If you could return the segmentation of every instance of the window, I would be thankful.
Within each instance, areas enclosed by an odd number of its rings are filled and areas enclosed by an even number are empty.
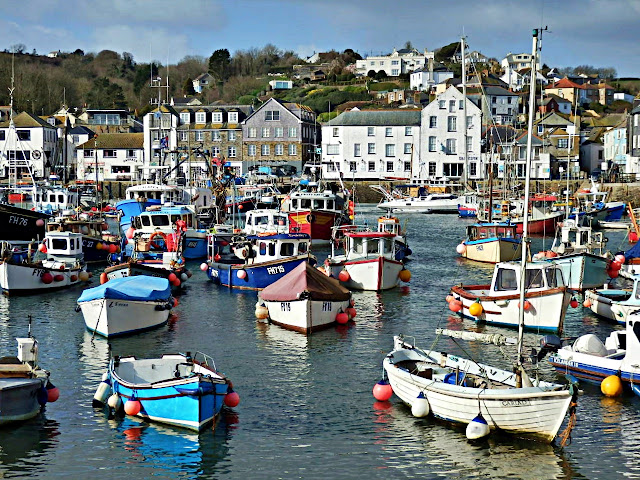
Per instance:
[[[392,60],[391,63],[391,65],[399,65],[399,60]]]
[[[386,144],[385,147],[385,156],[387,157],[391,157],[395,156],[395,145],[393,144]]]
[[[391,69],[391,75],[394,76],[398,76],[399,74],[399,69]]]
[[[404,164],[404,171],[406,172],[410,172],[411,170],[411,162],[407,161],[405,161]]]
[[[392,135],[392,128],[390,127],[386,127],[385,130],[385,137],[391,137]]]
[[[270,146],[268,145],[261,145],[261,156],[266,156],[270,155]]]
[[[460,100],[458,101],[459,105],[458,107],[460,111],[464,109],[464,100]]]
[[[290,242],[283,242],[281,245],[280,252],[280,256],[292,256],[294,253],[294,243]]]
[[[237,124],[238,122],[238,112],[229,112],[228,115],[228,123],[233,124]]]
[[[438,101],[439,107],[439,109],[446,109],[446,101],[444,100],[440,100]]]
[[[290,138],[295,137],[297,137],[297,127],[289,127],[288,131],[288,135]]]
[[[446,153],[449,154],[455,154],[457,153],[456,144],[456,139],[447,139],[446,142]]]
[[[467,128],[472,128],[473,126],[473,117],[471,116],[467,116],[466,119],[467,124]]]
[[[222,123],[223,121],[223,117],[222,112],[213,112],[212,115],[212,123]]]
[[[190,123],[190,113],[188,112],[184,112],[180,113],[180,119],[181,123],[186,124]]]
[[[339,154],[339,145],[337,144],[328,144],[327,147],[327,155],[335,155]]]
[[[371,172],[376,172],[375,161],[369,161],[368,164],[368,171]]]
[[[277,111],[265,111],[265,120],[268,121],[279,121],[280,119],[280,112],[276,110]]]
[[[429,162],[428,167],[428,175],[432,177],[436,176],[437,168],[437,166],[436,162]]]
[[[211,152],[214,157],[219,157],[220,153],[220,147],[218,146],[215,146],[211,147]]]
[[[491,98],[491,102],[492,104],[496,104],[497,102],[497,96],[496,98],[495,96]]]
[[[472,161],[469,165],[469,170],[470,176],[475,177],[477,174],[477,163],[473,162]]]
[[[231,158],[235,158],[236,156],[236,147],[234,146],[229,146],[228,149],[228,157]]]
[[[510,104],[512,103],[512,97],[507,97],[507,103]]]
[[[115,158],[116,156],[116,151],[111,149],[106,149],[104,150],[103,151],[103,158]]]
[[[257,128],[255,127],[250,127],[248,130],[248,137],[251,138],[256,138],[257,136]]]
[[[284,136],[284,128],[282,127],[276,127],[274,130],[274,136],[278,138],[283,138]]]
[[[524,178],[525,176],[526,169],[524,164],[517,164],[516,174],[518,178]]]
[[[89,157],[93,157],[94,155],[94,150],[92,149],[85,149],[83,153],[83,155],[85,158]]]
[[[355,161],[351,161],[350,163],[349,161],[349,171],[352,172],[356,172],[357,170],[357,165]]]
[[[339,135],[339,128],[337,127],[333,127],[332,132],[333,137],[338,137]]]
[[[411,154],[412,152],[412,144],[410,143],[405,143],[404,146],[404,154]]]
[[[275,147],[275,155],[278,156],[282,156],[284,153],[284,145],[282,144],[276,144]]]
[[[515,270],[507,269],[499,269],[497,275],[495,286],[495,291],[510,291],[517,290],[518,288]]]
[[[228,141],[235,141],[236,139],[236,132],[234,131],[229,131],[228,134]]]
[[[294,156],[297,155],[297,145],[295,144],[289,144],[288,149],[289,154],[290,156]]]
[[[567,138],[560,138],[558,141],[558,148],[568,148],[569,144],[569,142]]]
[[[457,117],[453,116],[449,116],[447,120],[447,131],[450,132],[456,132],[457,130]]]
[[[492,115],[496,115],[496,108],[492,108],[491,111]]]
[[[254,144],[249,144],[248,147],[248,155],[251,156],[256,156],[256,145]]]
[[[437,126],[437,117],[435,116],[430,116],[429,119],[429,127],[432,128],[436,128]]]
[[[270,128],[268,127],[263,127],[261,131],[261,134],[262,138],[268,138],[270,135]]]
[[[367,135],[370,136],[374,136],[374,127],[367,127]]]
[[[472,147],[473,145],[473,141],[472,137],[467,136],[466,139],[466,150],[467,152],[471,152],[473,151]]]
[[[136,158],[136,151],[132,149],[128,149],[126,152],[126,157],[129,158]]]
[[[375,154],[376,152],[375,143],[368,143],[368,154]]]
[[[458,163],[443,163],[443,175],[447,177],[460,177],[463,172],[463,165]]]
[[[17,135],[19,140],[24,141],[30,141],[30,136],[31,138],[30,132],[31,134],[30,130],[17,130]]]
[[[454,112],[455,110],[456,105],[456,101],[454,100],[450,100],[449,103],[449,112]]]
[[[179,140],[182,141],[187,141],[188,139],[188,132],[184,131],[180,131],[179,134]]]
[[[388,172],[392,172],[394,171],[394,167],[393,166],[394,162],[392,161],[387,161],[386,164],[386,171]]]
[[[206,113],[204,112],[196,112],[195,117],[197,125],[198,124],[202,124],[206,123]]]
[[[195,141],[204,141],[204,132],[202,131],[196,131],[195,134]]]
[[[359,143],[355,143],[357,144],[354,144],[354,157],[360,157],[361,155],[361,146]]]
[[[436,150],[436,137],[434,136],[430,136],[428,140],[428,148],[429,152],[435,152]]]
[[[412,127],[405,127],[405,136],[412,136]]]

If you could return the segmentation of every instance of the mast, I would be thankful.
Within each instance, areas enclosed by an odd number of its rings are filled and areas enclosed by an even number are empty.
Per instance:
[[[530,168],[532,156],[532,139],[533,121],[535,100],[536,70],[536,63],[538,44],[538,29],[533,29],[532,36],[532,54],[531,79],[529,97],[529,109],[526,166],[523,231],[522,240],[522,252],[520,278],[519,320],[518,325],[516,372],[517,377],[516,382],[516,387],[522,387],[522,355],[524,328],[524,312],[526,269],[529,245],[528,232],[528,227],[530,187]]]
[[[467,187],[468,176],[467,173],[468,156],[467,147],[467,116],[466,105],[467,99],[466,76],[465,40],[464,35],[461,39],[462,70],[462,83],[463,105],[463,143],[462,147],[464,151],[463,178],[463,185],[466,190]]]

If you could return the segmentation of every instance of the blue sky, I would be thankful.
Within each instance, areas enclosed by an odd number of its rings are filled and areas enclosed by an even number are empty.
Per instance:
[[[531,28],[546,24],[550,30],[543,35],[542,61],[550,66],[574,66],[588,64],[598,67],[615,67],[620,76],[640,76],[640,0],[487,0],[483,1],[457,0],[183,0],[28,0],[28,9],[11,0],[0,0],[2,7],[0,18],[0,50],[21,43],[41,54],[54,50],[96,52],[106,49],[132,53],[136,62],[147,62],[151,59],[173,64],[188,55],[208,56],[217,48],[226,48],[231,52],[262,47],[270,42],[282,50],[292,50],[303,56],[319,51],[353,49],[362,55],[387,53],[409,41],[417,48],[432,50],[457,40],[464,33],[471,48],[491,57],[502,58],[508,53],[531,52]]]

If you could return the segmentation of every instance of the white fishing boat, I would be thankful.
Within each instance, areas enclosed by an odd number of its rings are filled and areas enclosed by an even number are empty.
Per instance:
[[[163,278],[139,275],[114,279],[102,285],[84,290],[77,302],[79,308],[82,312],[87,329],[105,337],[109,337],[134,333],[154,328],[165,324],[168,320],[173,303],[170,284],[168,280]]]
[[[328,327],[337,323],[346,323],[350,307],[351,293],[336,280],[328,277],[306,262],[304,262],[280,279],[268,286],[259,293],[259,304],[264,304],[268,311],[268,317],[272,323],[288,329],[300,332],[308,335],[315,331]]]
[[[406,229],[406,221],[403,229],[398,218],[398,217],[388,214],[378,218],[377,223],[377,231],[381,233],[393,233],[395,236],[396,246],[403,252],[400,259],[406,258],[412,254],[412,251],[408,245]]]
[[[287,214],[274,209],[257,209],[246,212],[245,225],[242,232],[248,235],[254,235],[263,234],[269,232],[284,234],[289,233],[289,219]]]
[[[89,275],[85,270],[82,243],[82,234],[70,232],[46,232],[44,241],[39,247],[41,254],[35,254],[30,247],[24,255],[14,254],[10,251],[0,262],[0,286],[5,294],[9,295],[38,293],[42,291],[66,288],[88,279]],[[45,259],[38,259],[38,255],[46,255]]]
[[[522,363],[525,311],[519,308],[518,323],[518,338],[513,342],[499,335],[485,335],[468,332],[456,332],[440,331],[436,333],[464,338],[479,338],[498,345],[517,343],[516,361],[512,371],[501,370],[489,365],[441,352],[420,349],[400,336],[394,337],[394,348],[383,361],[383,366],[393,392],[404,402],[410,405],[414,416],[423,417],[431,413],[436,417],[449,422],[467,424],[467,438],[476,439],[488,435],[492,429],[520,436],[533,437],[550,443],[556,437],[567,413],[571,411],[571,419],[563,439],[567,439],[575,420],[575,408],[578,392],[574,384],[567,388],[561,385],[529,378]],[[526,277],[528,244],[525,240],[520,268],[521,277]],[[537,30],[533,30],[533,56],[531,77],[535,78],[535,69],[537,50]],[[520,285],[519,302],[524,304],[527,285],[523,281]],[[531,135],[527,143],[527,165],[531,165]],[[525,198],[529,197],[530,173],[527,167]],[[525,217],[523,238],[527,238],[528,221]],[[530,105],[534,102],[535,88],[530,88]],[[529,117],[529,132],[532,128],[533,117]],[[464,59],[464,46],[461,55]]]
[[[458,214],[458,209],[459,199],[457,195],[446,193],[431,193],[423,196],[386,199],[378,204],[378,208],[384,209],[394,213],[445,213]]]
[[[584,305],[589,308],[597,315],[616,322],[625,326],[628,317],[630,313],[640,309],[640,275],[630,275],[625,272],[619,275],[626,277],[632,284],[630,288],[607,288],[588,290],[584,293],[585,298]]]
[[[17,338],[18,348],[18,357],[6,356],[0,357],[0,426],[11,423],[25,420],[35,417],[44,407],[47,402],[53,402],[57,400],[59,394],[58,389],[49,382],[50,373],[38,366],[38,343],[31,333],[29,324],[29,335],[25,338]]]
[[[396,240],[395,233],[381,232],[373,232],[360,229],[349,228],[351,229],[336,229],[336,232],[341,231],[344,244],[344,254],[337,254],[339,247],[333,241],[331,254],[325,261],[325,269],[328,275],[338,279],[345,286],[350,289],[379,291],[394,288],[400,279],[400,274],[404,269],[403,254],[397,253],[405,250]]]

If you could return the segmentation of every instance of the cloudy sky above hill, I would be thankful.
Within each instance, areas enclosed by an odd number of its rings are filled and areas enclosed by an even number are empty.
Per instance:
[[[525,2],[519,0],[455,1],[403,0],[392,2],[385,0],[181,0],[102,0],[94,2],[83,0],[29,0],[29,9],[8,0],[1,0],[3,7],[0,17],[1,49],[24,43],[28,52],[35,50],[42,55],[54,50],[96,52],[106,49],[132,53],[136,62],[153,60],[173,64],[188,55],[210,56],[215,49],[226,48],[231,52],[262,47],[269,43],[283,50],[293,50],[303,57],[318,51],[354,49],[363,56],[388,53],[410,41],[415,48],[432,50],[458,40],[464,33],[471,49],[501,60],[507,53],[531,52],[531,28],[549,26],[543,36],[542,61],[550,66],[562,67],[588,64],[597,67],[614,67],[620,76],[640,76],[640,46],[638,28],[640,0],[537,0]]]

